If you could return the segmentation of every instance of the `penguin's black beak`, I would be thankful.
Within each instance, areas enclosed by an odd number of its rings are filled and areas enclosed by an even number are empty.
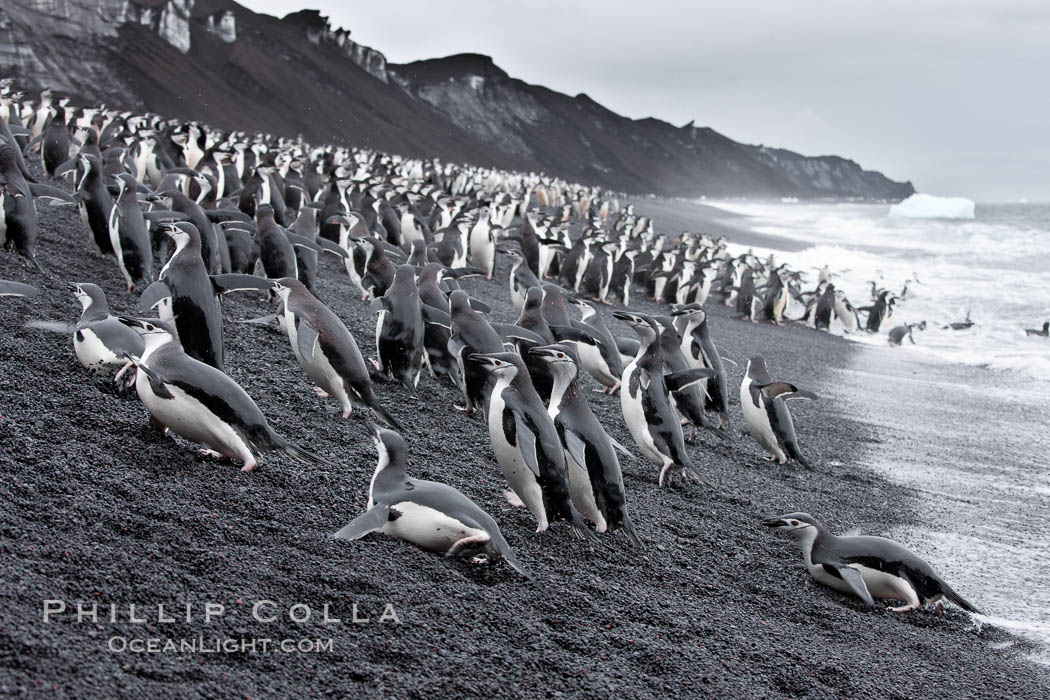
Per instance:
[[[636,318],[632,315],[626,312],[618,311],[614,311],[612,315],[616,318],[626,323],[631,324],[636,323]]]
[[[786,524],[784,520],[780,518],[771,518],[762,521],[762,525],[768,527],[775,528],[783,526]]]

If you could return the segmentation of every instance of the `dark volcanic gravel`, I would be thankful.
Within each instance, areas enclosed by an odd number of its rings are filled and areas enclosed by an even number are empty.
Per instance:
[[[1000,646],[1008,635],[986,626],[981,632],[955,608],[942,619],[929,610],[903,616],[861,605],[810,581],[794,543],[759,526],[762,518],[792,510],[810,510],[841,531],[858,522],[903,523],[912,518],[910,495],[850,463],[857,442],[874,438],[869,425],[827,418],[820,402],[793,407],[802,448],[817,466],[814,472],[768,464],[753,441],[738,434],[743,420],[733,400],[733,441],[724,444],[701,437],[690,451],[715,488],[658,489],[656,466],[635,458],[622,460],[630,509],[646,548],[633,550],[621,537],[599,552],[572,538],[564,523],[538,536],[531,515],[508,506],[499,495],[506,485],[491,452],[485,425],[453,409],[459,398],[450,386],[424,377],[415,396],[393,384],[377,385],[379,398],[406,427],[412,475],[453,484],[491,513],[536,580],[528,582],[507,566],[482,567],[420,551],[378,534],[350,544],[329,536],[363,509],[376,457],[363,413],[341,421],[334,400],[319,401],[278,330],[235,323],[270,310],[262,300],[243,295],[226,300],[228,371],[255,399],[276,430],[326,458],[325,464],[303,466],[276,455],[265,456],[257,472],[243,475],[233,463],[199,457],[194,445],[153,432],[139,402],[84,374],[68,338],[22,327],[30,319],[75,320],[80,310],[64,283],[90,280],[103,286],[116,312],[135,309],[114,262],[95,255],[74,209],[43,209],[39,259],[52,276],[28,272],[14,254],[0,253],[0,277],[34,283],[43,289],[37,300],[0,299],[0,572],[4,584],[0,631],[0,693],[85,697],[167,695],[245,696],[323,694],[599,696],[683,693],[714,696],[1047,697],[1046,674]],[[801,328],[740,323],[711,301],[712,332],[723,353],[742,364],[729,370],[735,396],[746,357],[764,353],[774,375],[820,392],[825,368],[847,366],[851,349],[840,339]],[[366,355],[374,352],[374,323],[337,262],[325,256],[322,296],[349,326]],[[272,639],[270,651],[218,653],[110,651],[122,639],[163,640]],[[492,304],[494,318],[511,320],[505,261],[493,281],[470,280],[470,291]],[[610,433],[631,447],[617,398],[593,394],[590,402]],[[284,640],[332,640],[328,651],[288,653],[275,648]],[[261,623],[251,616],[256,601],[273,601],[279,620]],[[75,604],[100,603],[99,623],[75,621]],[[44,623],[44,600],[64,600],[71,610]],[[314,611],[309,623],[289,622],[289,609],[300,602]],[[205,603],[223,603],[225,614],[205,623]],[[377,622],[389,602],[401,623]],[[158,603],[179,621],[158,623]],[[128,622],[132,602],[147,623]],[[320,621],[324,604],[342,623]],[[368,623],[351,624],[353,605]],[[117,622],[108,621],[110,603],[118,606]]]

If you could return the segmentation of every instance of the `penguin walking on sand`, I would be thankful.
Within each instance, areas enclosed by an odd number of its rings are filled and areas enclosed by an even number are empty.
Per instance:
[[[719,427],[726,430],[729,426],[728,387],[727,374],[720,354],[710,335],[706,311],[696,303],[676,307],[672,314],[676,328],[680,335],[682,352],[691,367],[696,368],[708,367],[716,373],[711,379],[702,381],[701,386],[705,395],[705,408],[719,414]]]
[[[108,224],[109,239],[117,258],[119,266],[126,280],[129,291],[133,291],[137,283],[151,284],[154,280],[153,275],[152,250],[148,225],[138,202],[136,190],[136,182],[130,174],[124,173],[117,176],[119,188],[117,196],[110,209]]]
[[[495,563],[502,559],[524,576],[529,576],[501,532],[495,520],[457,489],[442,483],[410,478],[407,473],[408,449],[403,439],[398,433],[388,430],[377,430],[374,439],[378,454],[378,462],[370,484],[367,510],[333,535],[335,539],[356,540],[376,531],[408,542],[425,550],[442,553],[447,557],[473,558],[476,563]]]
[[[190,357],[223,370],[223,343],[221,294],[237,291],[263,291],[270,287],[265,279],[242,274],[209,275],[200,252],[200,238],[196,226],[186,221],[162,224],[162,230],[175,241],[176,249],[160,273],[160,278],[146,289],[140,298],[139,305],[142,310],[150,310],[159,305],[161,321],[172,322],[180,343]]]
[[[449,353],[456,358],[458,375],[462,380],[462,388],[465,400],[464,411],[471,416],[476,408],[483,406],[488,395],[486,388],[489,383],[490,373],[472,357],[480,353],[498,353],[504,349],[502,338],[485,318],[478,312],[471,308],[468,295],[463,290],[456,290],[449,296],[451,328],[451,333],[448,343]]]
[[[637,445],[646,457],[661,467],[658,482],[660,486],[678,476],[683,483],[689,475],[701,483],[706,483],[699,474],[686,450],[680,419],[672,404],[669,393],[714,375],[710,369],[698,368],[666,375],[658,338],[659,333],[654,321],[646,315],[617,311],[613,316],[631,326],[639,336],[639,344],[636,356],[625,367],[620,390],[621,407],[625,421]]]
[[[142,336],[144,351],[140,357],[128,356],[138,370],[135,386],[140,399],[151,415],[151,425],[163,431],[169,430],[189,440],[206,445],[206,453],[243,461],[242,471],[251,471],[257,466],[259,453],[281,451],[300,462],[321,462],[320,458],[280,436],[268,424],[260,409],[242,387],[221,371],[195,359],[183,352],[171,327],[160,321],[127,318],[121,320]]]
[[[371,302],[371,309],[377,315],[376,332],[377,359],[374,364],[381,373],[393,376],[407,388],[413,391],[417,385],[424,361],[424,338],[425,330],[422,309],[415,277],[415,270],[411,265],[405,264],[398,267],[391,285],[385,294]]]
[[[792,513],[763,521],[764,526],[787,532],[799,542],[807,569],[813,579],[842,593],[855,596],[871,606],[876,598],[905,601],[905,605],[889,609],[901,613],[917,610],[922,605],[935,603],[939,612],[943,612],[942,599],[947,599],[967,612],[980,614],[978,609],[954,591],[925,560],[898,543],[882,537],[868,536],[835,536],[808,513]]]
[[[302,283],[291,276],[272,281],[273,288],[283,304],[284,327],[294,354],[310,380],[316,384],[315,393],[321,398],[332,396],[340,402],[344,419],[351,415],[354,404],[368,406],[386,424],[400,429],[400,425],[379,403],[374,393],[367,367],[354,338],[340,319],[326,306],[310,293]]]
[[[564,451],[554,424],[533,387],[523,360],[516,352],[498,352],[487,354],[474,354],[470,357],[494,377],[495,383],[489,396],[487,421],[493,452],[512,490],[505,495],[512,504],[525,506],[537,520],[537,533],[547,530],[551,521],[563,518],[569,521],[575,535],[580,538],[595,539],[573,504]]]
[[[596,340],[595,344],[579,343],[577,347],[580,363],[597,381],[603,385],[602,393],[613,394],[619,389],[623,370],[623,363],[617,348],[615,339],[603,321],[597,305],[579,297],[572,296],[566,299],[567,303],[576,306],[582,313],[581,321],[572,321],[573,328],[591,333]]]
[[[555,344],[529,348],[528,354],[538,358],[550,365],[553,384],[548,410],[564,449],[573,503],[584,516],[594,523],[598,533],[623,531],[636,546],[641,543],[627,512],[626,499],[621,470],[616,453],[617,448],[628,455],[626,448],[609,436],[591,410],[579,388],[577,380],[579,369],[576,361],[565,345]]]
[[[749,360],[740,390],[740,402],[745,421],[753,437],[770,455],[767,459],[784,465],[790,457],[810,470],[812,466],[801,454],[791,415],[785,401],[795,399],[818,399],[815,394],[785,382],[774,382],[767,371],[764,358],[755,355]]]

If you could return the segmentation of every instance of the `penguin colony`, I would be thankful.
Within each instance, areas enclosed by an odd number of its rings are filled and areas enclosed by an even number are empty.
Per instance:
[[[493,518],[454,487],[409,476],[409,449],[373,381],[372,373],[421,392],[420,378],[453,384],[462,394],[464,414],[486,424],[494,457],[507,482],[506,499],[529,510],[538,532],[562,527],[602,549],[614,533],[631,546],[644,547],[645,536],[632,524],[618,456],[635,451],[653,464],[657,485],[693,482],[708,488],[698,451],[686,448],[698,435],[731,444],[727,376],[703,308],[712,295],[752,322],[784,323],[791,302],[806,307],[800,320],[825,331],[835,316],[848,330],[878,331],[892,316],[897,297],[874,285],[866,324],[823,268],[815,290],[800,292],[802,273],[749,254],[730,257],[725,240],[687,231],[676,237],[655,233],[653,221],[609,193],[534,174],[509,173],[238,132],[98,107],[79,108],[45,90],[35,102],[0,80],[0,242],[32,268],[42,286],[58,282],[36,262],[37,205],[76,206],[84,223],[83,247],[115,260],[114,277],[141,294],[138,310],[115,314],[98,284],[64,280],[83,312],[75,324],[38,320],[33,327],[72,335],[77,360],[91,373],[114,378],[118,391],[137,395],[153,428],[199,444],[205,453],[239,462],[247,472],[274,451],[298,461],[319,461],[308,448],[273,431],[255,400],[224,372],[222,298],[231,292],[267,295],[277,311],[248,323],[279,326],[318,397],[336,403],[344,420],[359,408],[383,425],[373,430],[378,458],[366,508],[333,536],[353,541],[377,530],[434,552],[490,563],[502,560],[529,577]],[[975,613],[920,557],[882,537],[835,537],[808,514],[792,513],[763,523],[796,536],[813,578],[871,604],[875,598],[904,600],[901,612],[946,599]],[[801,450],[787,402],[817,395],[771,376],[763,357],[751,357],[738,395],[748,430],[772,461],[811,467]],[[346,325],[318,296],[319,257],[337,256],[376,322],[371,368]],[[487,305],[460,289],[457,279],[493,275],[497,253],[513,261],[507,289],[519,318],[512,324],[492,322]],[[589,406],[616,393],[634,446],[624,446],[610,436]],[[630,310],[631,293],[666,302],[666,313],[652,315]],[[47,176],[66,180],[68,188],[36,183],[25,162],[37,156]],[[0,296],[34,297],[36,286],[0,279]],[[634,330],[634,337],[618,337],[605,321],[602,306],[620,304],[610,315]],[[597,398],[579,382],[584,371],[602,387]]]

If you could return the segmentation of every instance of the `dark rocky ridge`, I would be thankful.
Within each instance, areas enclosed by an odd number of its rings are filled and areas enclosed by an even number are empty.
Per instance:
[[[0,74],[12,75],[29,88],[48,86],[83,100],[205,121],[220,127],[268,131],[284,135],[302,134],[313,141],[347,143],[396,153],[525,170],[538,170],[619,191],[677,196],[786,196],[901,200],[914,191],[910,183],[898,183],[837,156],[807,157],[785,150],[737,143],[709,128],[678,127],[653,118],[633,120],[615,114],[584,95],[573,97],[511,78],[487,57],[468,54],[391,66],[379,51],[353,42],[348,31],[332,27],[318,11],[303,10],[279,19],[253,12],[229,0],[13,0],[0,8]]]

